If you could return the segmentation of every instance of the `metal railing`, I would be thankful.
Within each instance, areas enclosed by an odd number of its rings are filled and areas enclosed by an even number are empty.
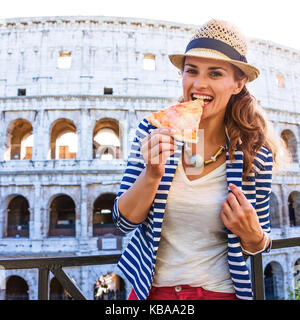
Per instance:
[[[51,271],[56,278],[73,299],[78,300],[86,300],[86,298],[78,287],[63,270],[64,267],[73,267],[108,264],[116,264],[121,256],[119,255],[93,255],[91,256],[61,257],[54,257],[48,258],[10,259],[0,260],[0,266],[6,270],[13,269],[38,269],[38,300],[49,300],[49,274]]]
[[[251,256],[251,268],[252,286],[255,300],[264,300],[265,298],[264,291],[264,276],[262,258],[262,253],[261,253],[254,256]],[[276,249],[288,248],[291,247],[300,246],[300,237],[296,237],[294,238],[290,238],[275,240],[272,241],[272,246],[271,250]]]
[[[74,300],[86,300],[85,296],[73,281],[72,281],[62,268],[67,267],[75,267],[92,265],[115,264],[119,261],[120,255],[93,255],[91,256],[61,257],[18,259],[10,259],[0,260],[0,266],[6,270],[13,269],[38,269],[38,300],[49,300],[49,273],[52,272],[62,286]],[[262,254],[258,254],[250,257],[251,261],[251,272],[253,292],[255,300],[264,300],[264,276],[262,258]],[[276,240],[272,241],[272,250],[297,246],[300,246],[300,237],[291,238]]]

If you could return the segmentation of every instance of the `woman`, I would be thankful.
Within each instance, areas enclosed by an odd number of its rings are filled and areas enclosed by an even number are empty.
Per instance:
[[[200,28],[188,45],[185,54],[169,55],[170,61],[182,71],[183,101],[189,101],[201,97],[205,99],[199,130],[203,135],[199,143],[190,145],[174,140],[172,128],[155,128],[145,118],[138,126],[128,163],[114,207],[113,216],[116,224],[124,233],[136,229],[118,265],[134,287],[128,299],[146,299],[150,300],[171,299],[252,299],[251,281],[243,255],[269,251],[271,246],[269,215],[269,200],[273,160],[277,154],[277,147],[268,135],[267,124],[262,111],[258,109],[255,98],[250,95],[245,85],[259,76],[259,71],[246,60],[247,43],[234,26],[224,21],[211,20]],[[204,161],[216,156],[201,169],[193,159],[198,156],[199,150],[204,147]]]

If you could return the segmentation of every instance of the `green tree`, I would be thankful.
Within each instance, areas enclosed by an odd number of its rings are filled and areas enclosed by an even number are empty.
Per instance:
[[[300,281],[298,281],[294,289],[294,292],[289,286],[288,289],[289,299],[292,300],[300,300]]]

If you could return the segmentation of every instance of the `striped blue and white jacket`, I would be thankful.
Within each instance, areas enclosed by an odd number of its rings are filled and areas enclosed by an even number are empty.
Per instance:
[[[161,236],[161,232],[164,214],[169,190],[173,179],[182,150],[182,142],[177,141],[178,148],[173,155],[169,157],[165,167],[165,173],[159,185],[153,202],[148,215],[145,221],[139,224],[133,223],[126,219],[118,209],[118,200],[121,195],[133,185],[139,175],[145,167],[145,163],[142,155],[140,151],[141,147],[141,141],[145,136],[150,134],[156,127],[152,126],[146,119],[143,119],[138,126],[131,148],[126,169],[121,184],[120,189],[114,203],[113,212],[113,218],[116,226],[125,233],[135,230],[128,244],[119,261],[118,266],[132,285],[136,294],[140,300],[146,299],[150,290],[155,268],[156,258]],[[240,150],[235,152],[235,161],[231,162],[229,159],[228,148],[229,142],[227,138],[226,165],[227,183],[233,183],[241,188],[247,198],[256,210],[259,220],[261,226],[265,232],[270,233],[269,208],[269,199],[271,191],[272,169],[273,158],[271,153],[266,147],[262,147],[255,157],[253,164],[256,168],[257,173],[251,173],[246,181],[242,180],[243,162],[243,154]],[[239,239],[240,238],[227,229],[228,239],[228,261],[229,269],[237,298],[243,300],[252,300],[253,296],[249,271],[246,265]],[[266,250],[270,251],[270,245]]]

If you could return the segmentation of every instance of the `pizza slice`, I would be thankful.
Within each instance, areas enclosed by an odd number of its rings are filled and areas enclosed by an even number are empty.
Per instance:
[[[198,140],[197,132],[198,132],[199,125],[202,114],[204,102],[202,99],[197,99],[197,100],[181,103],[174,105],[162,110],[153,113],[145,118],[154,126],[158,127],[168,127],[176,130],[174,137],[175,139],[186,142],[196,143]]]

